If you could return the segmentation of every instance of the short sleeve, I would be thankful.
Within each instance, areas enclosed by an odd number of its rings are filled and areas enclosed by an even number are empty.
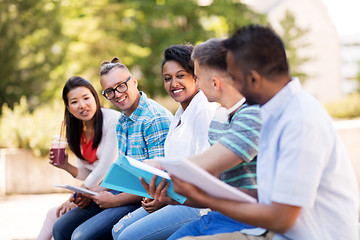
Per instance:
[[[243,161],[248,162],[254,159],[257,154],[258,149],[258,145],[261,127],[262,122],[260,118],[260,111],[258,106],[251,106],[247,105],[242,108],[235,113],[231,121],[230,126],[228,131],[220,137],[219,142],[239,156]]]

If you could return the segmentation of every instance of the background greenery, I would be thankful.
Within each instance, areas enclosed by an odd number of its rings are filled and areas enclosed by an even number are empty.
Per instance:
[[[267,24],[266,16],[255,13],[239,1],[225,0],[99,0],[95,1],[87,0],[0,0],[0,107],[0,147],[12,147],[31,148],[37,156],[47,154],[51,137],[59,132],[64,109],[61,99],[62,87],[70,76],[77,75],[90,80],[99,92],[101,88],[98,79],[98,74],[100,63],[117,55],[139,80],[139,88],[144,91],[151,97],[158,100],[173,112],[177,107],[172,100],[167,101],[160,70],[162,55],[165,48],[173,44],[190,43],[195,44],[213,37],[226,37],[238,27],[252,23]],[[306,81],[306,74],[299,71],[301,64],[309,60],[297,57],[297,49],[308,46],[301,39],[309,30],[299,28],[292,14],[288,11],[281,23],[282,29],[281,34],[286,45],[292,72],[300,77],[302,81]],[[101,98],[103,106],[110,107],[109,103]]]

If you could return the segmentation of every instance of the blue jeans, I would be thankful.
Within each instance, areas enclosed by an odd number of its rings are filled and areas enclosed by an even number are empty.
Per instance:
[[[83,240],[93,239],[93,240],[97,239],[101,240],[106,239],[112,239],[111,230],[114,224],[118,222],[123,216],[139,207],[139,204],[135,204],[112,208],[105,209],[101,209],[96,203],[92,202],[90,206],[86,209],[82,209],[77,207],[68,212],[58,219],[54,225],[53,230],[53,236],[55,240],[70,240],[68,239],[76,240],[85,239]]]
[[[199,219],[195,221],[189,223],[185,225],[179,229],[167,239],[169,240],[173,240],[181,238],[187,236],[197,236],[212,235],[222,233],[229,233],[245,229],[256,228],[256,227],[242,223],[236,221],[218,212],[214,211],[210,211],[208,214],[203,216]]]
[[[201,209],[187,207],[178,205],[174,206],[168,205],[152,213],[148,213],[141,207],[121,219],[113,228],[112,232],[114,240],[127,239],[138,239],[136,240],[145,239],[165,239],[167,238],[178,229],[185,224],[200,218],[201,217],[200,213]]]

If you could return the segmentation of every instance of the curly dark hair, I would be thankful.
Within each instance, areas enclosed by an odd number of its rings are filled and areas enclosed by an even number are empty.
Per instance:
[[[194,46],[190,44],[186,44],[182,45],[173,45],[168,47],[164,52],[164,57],[163,59],[161,68],[163,74],[163,67],[167,61],[175,61],[181,65],[186,71],[194,76],[194,64],[191,58],[191,55],[194,48]]]

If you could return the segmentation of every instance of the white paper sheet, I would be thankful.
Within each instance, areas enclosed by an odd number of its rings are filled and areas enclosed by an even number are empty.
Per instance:
[[[60,185],[56,184],[53,186],[63,188],[74,192],[81,193],[85,193],[93,195],[98,195],[98,193],[84,188],[72,185],[67,184],[65,185]]]
[[[210,195],[216,197],[231,200],[238,201],[253,202],[257,202],[257,200],[249,195],[223,182],[189,160],[185,159],[177,159],[155,158],[154,161],[159,162],[163,168],[175,176],[184,181],[189,182],[201,189]]]

